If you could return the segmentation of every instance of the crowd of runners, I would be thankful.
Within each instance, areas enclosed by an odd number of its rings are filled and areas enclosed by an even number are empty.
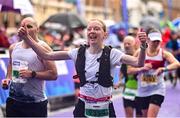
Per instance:
[[[54,51],[43,41],[38,38],[38,34],[39,28],[35,20],[31,17],[27,17],[21,21],[21,25],[17,32],[20,41],[11,45],[9,49],[10,53],[10,60],[9,62],[7,78],[2,81],[2,87],[10,89],[8,98],[6,104],[6,115],[13,117],[25,116],[47,117],[47,96],[45,95],[44,84],[45,80],[57,80],[57,71],[53,60],[67,60],[71,59],[74,61],[77,74],[74,78],[79,79],[79,84],[77,96],[78,99],[73,112],[74,117],[116,117],[112,99],[112,90],[124,85],[123,96],[123,105],[125,109],[126,117],[133,117],[135,111],[137,117],[157,117],[160,108],[164,100],[166,88],[165,79],[172,78],[173,85],[175,86],[179,77],[179,70],[180,66],[179,62],[180,56],[180,36],[177,31],[170,31],[169,39],[165,40],[164,34],[165,33],[154,27],[149,27],[143,30],[137,30],[141,28],[132,28],[133,31],[129,31],[127,34],[122,31],[114,32],[115,37],[108,36],[108,31],[103,21],[98,19],[92,19],[88,22],[87,29],[87,40],[83,44],[78,46],[78,48],[73,48],[66,50]],[[113,71],[116,66],[121,66],[119,77],[120,79],[117,84],[113,85]],[[120,46],[114,47],[110,42],[114,42]],[[165,74],[170,71],[172,73]],[[124,84],[122,81],[124,78]]]

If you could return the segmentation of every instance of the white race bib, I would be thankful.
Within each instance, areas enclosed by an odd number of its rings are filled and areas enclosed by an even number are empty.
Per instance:
[[[103,118],[101,117],[105,118],[109,118],[109,104],[110,102],[109,101],[103,102],[89,102],[85,101],[85,116],[89,118],[95,117],[99,117]]]
[[[158,84],[158,80],[157,75],[150,74],[146,73],[144,73],[141,77],[141,86],[144,87],[151,85],[157,85]]]
[[[125,88],[125,90],[123,94],[123,97],[126,99],[134,101],[132,100],[134,100],[137,93],[137,90],[135,89]]]

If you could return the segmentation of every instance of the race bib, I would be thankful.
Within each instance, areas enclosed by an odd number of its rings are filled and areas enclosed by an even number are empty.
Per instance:
[[[109,117],[109,104],[110,102],[109,101],[103,102],[87,102],[86,100],[85,105],[85,116],[89,118],[96,117],[110,118]]]
[[[21,78],[19,72],[21,69],[28,69],[28,62],[27,61],[13,60],[12,65],[12,81],[16,83],[26,83],[27,81],[27,79]]]
[[[158,84],[157,79],[157,75],[147,74],[143,74],[141,78],[141,86],[144,87],[145,87],[149,85],[157,85]]]
[[[137,91],[138,90],[134,89],[125,88],[123,95],[124,98],[129,100],[133,100],[131,101],[135,100],[135,97],[137,93]]]

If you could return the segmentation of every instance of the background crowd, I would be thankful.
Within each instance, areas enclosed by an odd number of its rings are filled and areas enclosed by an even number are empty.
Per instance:
[[[66,29],[62,30],[53,29],[47,28],[42,28],[41,26],[39,35],[40,39],[44,40],[53,50],[68,50],[77,46],[81,44],[85,44],[86,42],[86,36],[85,38],[86,28],[84,27],[78,27],[71,30]],[[180,29],[176,28],[171,22],[165,22],[163,23],[159,22],[159,26],[160,30],[162,33],[162,40],[161,47],[169,51],[175,56],[178,61],[180,61]],[[121,23],[115,23],[112,25],[107,24],[108,26],[108,33],[109,33],[107,38],[104,42],[105,45],[110,45],[113,47],[121,50],[124,51],[123,42],[124,37],[128,35],[132,35],[135,38],[136,42],[136,46],[135,44],[136,49],[138,48],[139,44],[139,43],[136,37],[138,30],[141,26],[137,27],[131,26],[128,29],[128,33],[123,23],[119,22]],[[15,43],[20,41],[18,35],[17,37],[16,31],[14,31],[9,34],[7,34],[6,29],[5,27],[1,26],[0,31],[0,46],[1,50],[6,49],[8,49],[11,44]],[[177,73],[172,72],[167,74],[167,79],[170,79],[174,86],[176,86],[178,76],[179,72],[180,74],[179,69]],[[149,27],[146,23],[146,26],[142,26],[144,29],[144,30]]]
[[[138,31],[147,31],[148,28],[154,27],[157,29],[159,29],[162,35],[162,38],[160,46],[163,50],[167,50],[180,62],[180,30],[179,25],[176,25],[173,21],[169,20],[157,20],[157,14],[153,14],[154,10],[148,10],[147,15],[138,14],[142,16],[141,22],[134,22],[134,24],[130,24],[130,22],[125,22],[123,18],[118,22],[110,22],[103,20],[107,27],[108,35],[106,39],[102,44],[108,45],[121,51],[129,55],[133,55],[136,50],[140,49],[140,43],[137,37]],[[80,45],[87,44],[87,24],[82,24],[78,26],[71,27],[65,27],[60,25],[54,24],[48,24],[46,25],[42,24],[38,24],[40,25],[38,34],[38,38],[45,42],[51,47],[53,51],[69,51],[80,46]],[[129,86],[132,81],[128,81],[125,79],[129,73],[127,73],[130,67],[126,65],[122,65],[119,76],[120,80],[114,87],[116,89],[122,86],[124,87],[123,92],[123,107],[128,109],[125,110],[126,116],[131,117],[134,109],[129,109],[129,107],[135,108],[134,103],[131,103],[131,100],[129,101],[125,98],[129,98],[128,93],[130,89],[137,89],[137,81],[133,80],[134,84]],[[9,50],[10,45],[17,43],[22,41],[17,34],[18,30],[20,27],[20,23],[17,22],[15,28],[9,29],[6,24],[0,26],[0,54],[6,54],[6,51]],[[164,79],[171,82],[173,88],[178,88],[177,84],[179,84],[180,72],[180,68],[173,71],[169,71],[165,72],[165,75]],[[75,96],[77,97],[79,94],[80,81],[77,79],[73,79],[75,84]],[[133,95],[131,99],[135,100],[136,90]],[[134,79],[136,79],[136,76],[133,72]],[[168,62],[165,62],[165,66],[169,64]],[[73,21],[70,21],[69,24],[74,23]],[[79,14],[76,16],[78,17],[81,15]],[[26,15],[21,18],[27,17]],[[159,105],[163,100],[158,103]],[[135,11],[134,9],[130,12]],[[161,16],[160,12],[158,15]],[[142,114],[137,114],[140,115]]]

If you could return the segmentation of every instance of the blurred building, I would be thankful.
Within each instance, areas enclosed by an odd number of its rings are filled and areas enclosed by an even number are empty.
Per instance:
[[[88,20],[92,18],[97,17],[101,19],[109,19],[113,20],[118,21],[121,19],[121,7],[120,9],[121,4],[121,0],[30,0],[33,6],[35,14],[35,16],[34,16],[37,20],[39,24],[40,24],[51,15],[60,12],[74,12],[84,17]],[[21,18],[20,14],[12,12],[0,12],[0,25],[6,24],[5,25],[8,27],[14,27],[18,24],[22,17]]]
[[[103,19],[111,19],[117,21],[119,21],[121,18],[121,10],[120,8],[121,0],[50,0],[52,1],[46,0],[32,0],[34,4],[34,7],[36,15],[36,19],[39,19],[39,23],[40,23],[46,19],[49,16],[58,12],[73,12],[77,13],[88,20],[90,19],[98,16],[98,18]]]
[[[130,24],[133,26],[139,27],[137,26],[139,26],[139,22],[141,21],[143,15],[146,14],[146,7],[144,3],[144,2],[141,1],[143,0],[127,0],[128,15],[129,19],[128,17],[129,23]]]
[[[176,19],[174,18],[180,17],[180,4],[179,0],[160,0],[162,1],[164,10],[165,16],[171,20]]]
[[[18,24],[21,18],[20,14],[19,14],[12,12],[0,12],[0,26],[11,27],[16,27]]]
[[[82,16],[88,20],[92,18],[97,17],[104,20],[112,20],[116,22],[118,22],[122,20],[122,1],[124,0],[30,0],[33,6],[35,16],[34,16],[40,25],[44,20],[45,20],[51,15],[60,12],[73,12],[77,13]],[[128,13],[129,21],[131,24],[138,25],[140,18],[141,20],[141,15],[145,14],[148,7],[149,8],[151,8],[151,11],[156,10],[162,10],[163,8],[163,13],[164,17],[169,17],[173,19],[180,16],[179,9],[180,11],[180,4],[177,0],[127,0]],[[4,24],[8,27],[13,27],[17,26],[22,17],[21,15],[13,12],[0,12],[0,25],[4,25]],[[148,2],[150,1],[154,1],[154,3],[158,3],[156,5],[148,4]],[[169,3],[172,2],[171,6],[170,7]],[[147,7],[147,5],[151,6]]]

